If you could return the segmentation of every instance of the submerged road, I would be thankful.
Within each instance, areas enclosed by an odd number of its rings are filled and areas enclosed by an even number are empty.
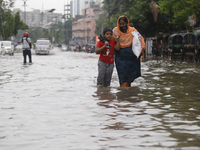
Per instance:
[[[119,88],[118,78],[115,68],[111,83],[111,87],[107,88],[96,87],[98,55],[92,53],[66,52],[62,52],[58,49],[54,49],[50,55],[32,55],[33,59],[33,64],[23,65],[22,53],[17,53],[13,56],[0,56],[0,150],[113,150],[200,150],[200,64],[196,64],[188,62],[171,61],[166,59],[146,59],[142,64],[142,76],[135,81],[130,88]]]

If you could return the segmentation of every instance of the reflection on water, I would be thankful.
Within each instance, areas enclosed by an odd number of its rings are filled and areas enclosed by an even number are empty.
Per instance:
[[[33,55],[33,64],[22,65],[22,55],[8,56],[0,57],[0,121],[0,149],[5,150],[17,149],[22,150],[53,150],[70,149],[105,150],[109,149],[126,150],[160,150],[164,149],[183,150],[200,150],[200,82],[199,78],[200,70],[200,64],[195,64],[188,62],[183,62],[155,59],[149,59],[142,63],[142,77],[135,80],[132,87],[126,88],[120,88],[118,84],[118,79],[116,69],[114,70],[111,87],[106,87],[96,86],[98,55],[86,53],[60,52],[56,50],[49,55]]]
[[[155,61],[151,61],[151,63],[145,63],[147,72],[149,69],[148,75],[145,75],[145,79],[148,84],[143,86],[142,90],[144,95],[143,96],[144,99],[148,99],[149,105],[163,111],[159,113],[152,114],[152,116],[157,118],[162,124],[163,129],[169,132],[171,137],[175,138],[177,141],[176,147],[188,147],[184,149],[199,149],[200,145],[198,141],[200,141],[200,117],[199,119],[200,111],[199,112],[200,104],[200,99],[199,101],[200,93],[200,80],[198,80],[199,76],[200,70],[199,64],[183,63],[178,62],[174,62],[164,61],[161,60],[155,63]]]
[[[97,86],[96,96],[99,100],[98,105],[108,108],[110,108],[114,109],[113,111],[106,114],[107,115],[108,115],[112,123],[110,124],[106,124],[104,130],[106,129],[121,130],[130,130],[136,127],[131,123],[133,121],[128,121],[129,119],[134,118],[135,115],[141,115],[143,114],[145,109],[146,103],[142,103],[141,98],[139,95],[140,91],[141,90],[137,87],[123,88],[116,88]]]
[[[134,87],[130,87],[126,88],[127,87],[123,88],[119,88],[119,91],[117,93],[117,98],[119,101],[123,101],[125,100],[130,102],[134,102],[141,101],[141,97],[139,95],[141,91],[140,91],[139,87],[135,86]]]

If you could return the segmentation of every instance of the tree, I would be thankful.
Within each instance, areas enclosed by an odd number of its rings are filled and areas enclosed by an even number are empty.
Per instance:
[[[164,13],[172,16],[173,18],[171,22],[169,23],[171,23],[177,27],[181,28],[182,27],[188,27],[189,25],[188,16],[195,14],[197,15],[198,20],[200,20],[200,4],[199,0],[183,0],[179,1],[173,0],[159,0],[159,7],[162,13]]]
[[[16,41],[19,41],[22,37],[22,36],[25,31],[29,33],[29,37],[31,38],[33,44],[34,43],[35,43],[38,38],[45,38],[52,39],[52,37],[51,30],[39,27],[33,27],[33,28],[18,30],[19,31],[16,37]],[[65,43],[65,29],[64,26],[65,25],[67,30],[66,31],[68,31],[67,42],[68,43],[72,36],[72,22],[73,21],[69,20],[65,22],[65,24],[61,23],[63,22],[58,22],[58,24],[53,24],[54,28],[54,32],[55,40],[56,43]]]
[[[15,37],[17,35],[18,31],[21,27],[20,16],[19,12],[18,11],[15,15],[15,20],[14,33]]]
[[[20,21],[20,25],[19,26],[20,28],[18,29],[24,30],[29,29],[28,25],[26,25],[21,19]]]
[[[175,31],[179,31],[185,29],[185,27],[189,25],[188,16],[195,13],[198,19],[196,23],[200,23],[200,4],[199,0],[183,0],[179,1],[171,0],[141,0],[104,0],[103,12],[96,21],[97,26],[96,30],[96,34],[101,34],[104,27],[109,26],[113,29],[117,24],[117,20],[119,16],[124,15],[128,17],[130,22],[130,26],[134,26],[143,36],[156,36],[160,32],[165,32],[169,33]],[[150,5],[154,2],[155,9]]]
[[[3,29],[2,36],[4,40],[5,38],[5,40],[12,36],[14,32],[14,26],[15,22],[14,21],[14,17],[11,12],[12,11],[8,11],[7,13],[6,11],[6,15],[5,20],[2,27]]]
[[[153,36],[157,33],[156,32],[157,27],[152,14],[150,11],[150,1],[148,0],[141,1],[139,0],[135,0],[134,2],[124,14],[125,15],[129,18],[130,24],[130,26],[134,26],[143,36]]]
[[[25,27],[26,28],[28,27],[24,25],[24,23],[20,21],[20,18],[18,13],[16,17],[14,17],[11,10],[12,6],[13,8],[14,0],[0,0],[0,36],[1,34],[4,39],[7,39],[12,36],[17,34],[17,28],[21,25]],[[16,26],[14,25],[17,25],[17,27]]]
[[[65,33],[65,44],[69,44],[69,42],[72,37],[72,22],[71,18],[69,19],[64,23]]]
[[[151,1],[149,0],[142,0],[144,1],[138,0],[113,0],[113,5],[110,5],[109,9],[110,9],[110,22],[109,24],[109,19],[106,17],[105,17],[109,10],[108,10],[107,10],[109,5],[108,0],[106,1],[104,1],[104,5],[108,5],[104,7],[103,8],[103,13],[96,22],[97,26],[96,32],[97,34],[102,33],[102,25],[105,26],[109,26],[112,28],[116,27],[119,16],[124,15],[128,17],[130,22],[130,26],[134,26],[142,35],[149,36],[153,36],[156,34],[157,26],[156,28],[156,23],[154,22],[152,13],[150,11],[150,5]]]

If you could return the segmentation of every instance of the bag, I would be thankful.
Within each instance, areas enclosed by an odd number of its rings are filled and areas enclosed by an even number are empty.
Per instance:
[[[29,45],[29,46],[31,50],[32,46],[28,41],[28,39],[27,41],[28,37],[26,37],[26,40]],[[23,40],[24,40],[22,37],[22,42],[23,44]]]
[[[103,36],[100,34],[101,35],[97,38],[104,43],[108,40]],[[109,43],[108,46],[110,46]]]
[[[97,38],[104,43],[108,40],[103,36],[100,34],[101,35]]]
[[[132,46],[132,50],[134,54],[135,54],[137,58],[140,56],[142,49],[141,40],[141,36],[139,32],[134,32],[136,31],[132,32],[132,34],[134,37],[133,36]]]

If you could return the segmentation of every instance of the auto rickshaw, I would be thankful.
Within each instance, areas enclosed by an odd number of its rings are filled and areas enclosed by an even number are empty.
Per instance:
[[[168,40],[170,35],[165,35],[163,38],[163,48],[162,46],[163,58],[165,55],[168,56],[168,51],[169,45]]]
[[[170,35],[168,41],[169,45],[168,52],[170,53],[171,59],[171,60],[174,59],[176,58],[174,57],[178,55],[181,56],[182,61],[183,59],[183,37],[179,34],[177,33],[175,34]]]
[[[197,54],[196,51],[197,53],[196,44],[196,38],[195,34],[191,33],[187,33],[185,34],[184,34],[183,38],[183,42],[184,46],[183,51],[184,59],[186,59],[186,57],[189,57],[189,59],[195,58]]]

